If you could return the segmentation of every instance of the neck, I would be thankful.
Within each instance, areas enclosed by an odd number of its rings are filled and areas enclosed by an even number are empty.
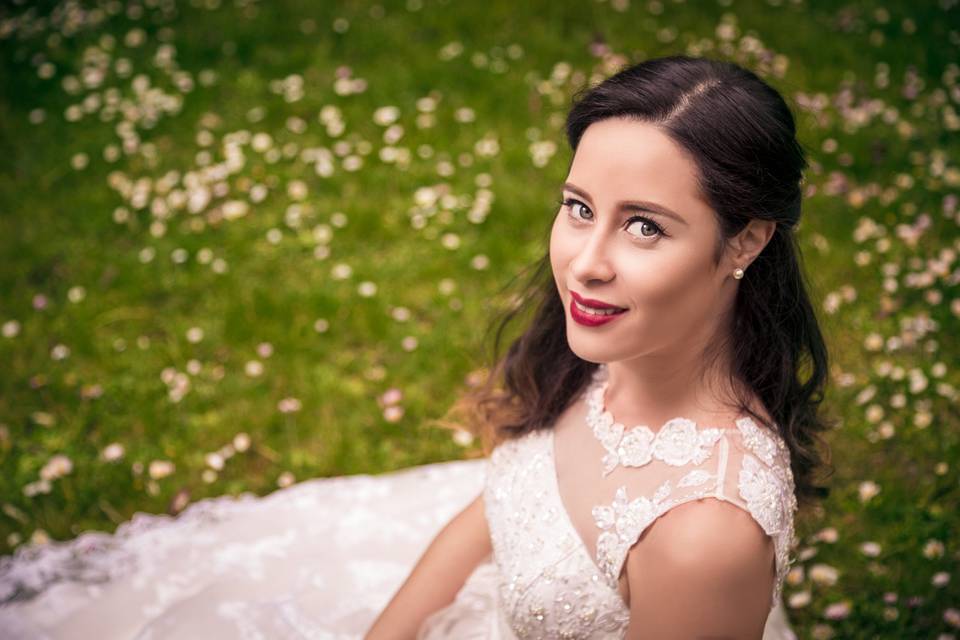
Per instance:
[[[655,429],[673,417],[685,417],[700,423],[712,424],[731,419],[730,404],[734,398],[729,385],[730,360],[727,352],[718,358],[709,370],[704,369],[704,357],[702,349],[688,349],[683,352],[662,352],[607,364],[608,381],[603,400],[605,408],[613,415],[615,420],[628,426],[643,424]]]

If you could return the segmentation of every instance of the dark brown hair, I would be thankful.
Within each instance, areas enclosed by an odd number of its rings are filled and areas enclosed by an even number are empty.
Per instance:
[[[574,153],[588,125],[609,118],[625,118],[655,124],[695,160],[701,194],[715,212],[720,232],[714,258],[718,265],[724,244],[752,219],[775,221],[773,236],[742,277],[733,310],[732,335],[718,336],[710,348],[712,358],[727,347],[731,356],[730,379],[740,411],[750,414],[766,428],[777,430],[789,448],[798,502],[802,508],[829,494],[827,488],[814,485],[814,476],[823,464],[817,447],[827,447],[819,434],[834,425],[819,413],[829,369],[827,349],[809,295],[794,230],[801,216],[803,170],[808,166],[803,148],[797,140],[794,117],[780,94],[752,72],[731,62],[683,56],[670,56],[644,61],[622,70],[593,87],[584,87],[575,96],[565,124],[568,142]],[[515,304],[493,320],[485,336],[496,328],[491,369],[447,413],[463,416],[457,424],[482,437],[485,454],[500,441],[551,426],[569,403],[580,394],[598,365],[575,356],[566,342],[565,313],[552,273],[549,250],[533,267]],[[524,330],[512,341],[504,358],[499,355],[504,332],[514,319],[524,320]],[[772,418],[772,423],[749,408],[743,389],[752,390]]]

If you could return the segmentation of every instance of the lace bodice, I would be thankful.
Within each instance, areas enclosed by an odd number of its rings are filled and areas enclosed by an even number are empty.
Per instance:
[[[499,622],[506,638],[599,638],[624,637],[629,621],[629,608],[618,589],[618,580],[630,548],[656,519],[680,504],[710,497],[733,503],[748,512],[774,541],[776,572],[770,607],[779,602],[783,581],[792,559],[793,517],[797,507],[787,448],[780,438],[745,416],[728,428],[701,428],[685,418],[670,420],[656,432],[612,424],[606,438],[596,438],[586,425],[574,419],[567,430],[544,429],[501,443],[493,450],[483,493],[494,558],[499,570]],[[559,474],[557,457],[570,451],[569,462]]]

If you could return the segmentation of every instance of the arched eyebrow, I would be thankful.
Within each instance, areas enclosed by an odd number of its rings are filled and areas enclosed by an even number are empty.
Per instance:
[[[645,201],[629,200],[619,202],[617,208],[622,211],[644,212],[658,214],[672,218],[685,225],[689,223],[678,214],[668,208],[653,202]],[[587,192],[571,183],[568,182],[564,184],[564,189],[568,190],[576,194],[585,199],[588,203],[592,205],[591,198]]]

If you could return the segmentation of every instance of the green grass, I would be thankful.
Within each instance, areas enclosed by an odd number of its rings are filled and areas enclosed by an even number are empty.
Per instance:
[[[392,2],[236,2],[145,3],[140,13],[108,15],[65,36],[54,2],[5,7],[0,52],[4,72],[0,81],[0,320],[9,336],[0,338],[0,552],[9,553],[29,540],[67,539],[89,529],[110,530],[137,511],[164,512],[177,490],[186,489],[192,500],[227,493],[272,491],[286,472],[296,478],[379,472],[475,454],[429,423],[444,413],[482,356],[481,331],[493,311],[509,303],[500,287],[541,253],[569,158],[561,123],[571,95],[585,79],[609,73],[587,46],[596,38],[629,60],[682,52],[728,57],[763,72],[760,57],[739,48],[745,35],[788,62],[785,75],[763,73],[793,104],[813,165],[800,237],[817,305],[849,286],[857,297],[822,315],[835,365],[827,407],[844,422],[830,437],[836,470],[823,511],[797,524],[801,558],[784,593],[800,638],[954,638],[958,624],[957,557],[958,360],[957,197],[960,185],[956,128],[947,125],[960,109],[958,3],[847,3],[816,1],[636,2],[593,1],[540,3]],[[223,141],[240,132],[270,134],[277,158],[243,144],[244,166],[222,180],[226,192],[197,212],[150,210],[165,175],[180,189],[205,149],[213,164],[224,160]],[[74,122],[64,116],[91,94],[140,103],[133,80],[140,75],[182,106],[149,124],[132,117],[138,142],[111,163],[104,148],[121,144],[123,112],[101,121],[102,104]],[[411,163],[402,169],[379,159],[385,128],[372,120],[376,108],[397,106]],[[440,184],[456,199],[411,225],[416,190]],[[66,87],[98,53],[111,65],[102,83],[70,94]],[[73,468],[36,495],[25,495],[53,455],[67,455]],[[854,106],[880,100],[893,117],[855,124],[842,103],[848,93]],[[223,450],[240,433],[252,443],[214,472],[206,454]],[[333,81],[343,65],[368,84],[359,94],[337,95]],[[377,398],[394,386],[403,392],[401,420],[387,421]],[[333,153],[334,174],[323,177],[299,154],[322,147]],[[467,213],[485,181],[495,196],[485,220],[471,223]],[[221,222],[210,216],[226,199],[250,202],[246,216]],[[559,151],[542,167],[534,165],[528,145],[535,139],[554,141]],[[926,213],[932,225],[913,246],[896,232]],[[345,130],[331,136],[317,116],[331,104],[342,112]],[[862,217],[874,220],[889,241],[853,238]],[[437,97],[433,127],[418,127],[418,99]],[[303,92],[289,101],[274,89],[292,74],[302,79]],[[797,105],[800,92],[829,99],[819,117]],[[718,24],[736,24],[732,55],[721,53]],[[837,568],[840,578],[830,586],[810,577],[818,563]],[[364,164],[347,171],[336,145],[344,140]],[[153,60],[161,46],[175,47],[175,65],[163,70]],[[138,205],[119,183],[139,181],[150,196]],[[153,480],[148,467],[160,459],[175,463],[173,474]],[[478,155],[475,144],[489,136],[499,141],[498,154]],[[827,620],[827,606],[847,600],[849,616]],[[291,181],[303,181],[308,195],[298,202],[286,192]],[[547,85],[558,62],[570,65],[570,78]],[[100,456],[111,442],[123,445],[123,456],[110,462]],[[314,256],[323,229],[332,233],[327,256]],[[865,503],[857,489],[868,480],[882,489]],[[128,47],[124,40],[132,28],[144,29],[143,45]],[[285,397],[300,400],[300,410],[284,414],[277,406]],[[195,86],[184,93],[171,73],[187,73]],[[933,272],[932,280],[910,287],[906,275]],[[178,376],[190,383],[182,398],[170,397]],[[251,203],[252,185],[267,185],[266,198]],[[877,558],[860,552],[866,540],[881,545]],[[446,60],[439,53],[454,41],[463,52]],[[130,73],[120,78],[115,70],[118,58],[129,59]],[[291,116],[307,123],[301,134],[287,128]],[[353,268],[345,280],[333,277],[340,262]],[[261,376],[244,372],[251,359],[262,363]],[[374,296],[359,295],[363,281],[376,283]],[[929,380],[911,391],[911,370]],[[476,117],[461,123],[455,114],[466,106]],[[80,170],[70,164],[78,152],[90,159]],[[911,73],[918,79],[915,95],[904,93]],[[930,426],[917,427],[916,414],[930,414]],[[473,268],[474,256],[486,256],[487,269]],[[448,233],[457,234],[458,247],[443,246]],[[869,252],[870,263],[857,265],[857,251]],[[861,403],[857,396],[872,386],[876,395]],[[826,191],[840,176],[847,190]],[[869,348],[871,334],[879,335],[882,349]],[[300,224],[286,213],[299,203]]]

